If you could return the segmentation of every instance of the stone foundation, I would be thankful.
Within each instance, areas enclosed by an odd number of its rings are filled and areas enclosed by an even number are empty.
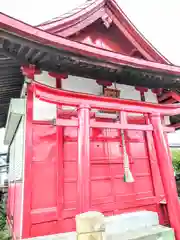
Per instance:
[[[109,240],[174,240],[174,233],[172,229],[159,225],[158,214],[154,212],[144,211],[141,212],[137,212],[118,215],[114,216],[106,217],[105,220],[105,233],[102,239]],[[34,238],[28,239],[23,240],[77,240],[78,233],[74,232],[70,232],[68,233],[64,233],[53,235]],[[98,228],[93,230],[99,230]],[[101,228],[100,226],[100,230],[102,230]],[[91,221],[88,222],[91,223]],[[87,225],[87,220],[86,223]]]

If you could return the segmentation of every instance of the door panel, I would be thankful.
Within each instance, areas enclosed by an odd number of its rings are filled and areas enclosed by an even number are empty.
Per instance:
[[[102,129],[99,131],[96,130],[96,134],[91,135],[90,149],[91,171],[90,190],[91,188],[91,208],[99,209],[100,205],[107,205],[111,202],[113,207],[110,211],[113,211],[121,205],[124,206],[124,202],[132,202],[132,206],[134,201],[148,197],[152,197],[154,196],[151,172],[148,153],[144,133],[141,131],[125,131],[125,139],[130,160],[130,166],[135,182],[133,183],[125,183],[123,180],[124,173],[123,162],[123,155],[122,142],[119,130],[113,129]],[[69,206],[77,207],[75,203],[76,199],[77,168],[77,130],[72,128],[66,127],[64,131],[65,132],[64,141],[64,189],[66,189],[64,193],[64,206],[68,207]]]
[[[77,128],[73,127],[66,127],[62,128],[57,126],[45,125],[40,126],[39,124],[33,126],[33,148],[32,171],[32,196],[31,205],[32,209],[31,213],[33,224],[43,224],[46,222],[53,223],[53,228],[57,229],[58,232],[71,231],[75,230],[75,224],[74,217],[79,211],[77,201],[78,156],[77,133]],[[110,215],[128,211],[134,211],[140,208],[146,209],[147,206],[155,204],[153,186],[146,141],[143,131],[125,131],[125,140],[130,161],[130,166],[135,182],[131,183],[125,183],[123,179],[124,174],[122,141],[120,131],[115,129],[91,129],[90,152],[90,210],[102,211],[106,215]]]

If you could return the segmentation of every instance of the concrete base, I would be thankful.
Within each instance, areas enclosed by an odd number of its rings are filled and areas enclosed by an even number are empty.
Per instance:
[[[141,228],[137,230],[133,231],[129,231],[123,234],[106,234],[104,240],[175,240],[174,233],[172,229],[159,225],[157,226],[156,226]],[[76,233],[74,232],[70,233],[61,234],[46,236],[28,239],[29,240],[76,240]]]
[[[106,240],[175,240],[174,233],[172,229],[159,225],[157,226],[147,227],[138,229],[134,231],[129,231],[123,234],[115,234],[107,236]]]
[[[172,229],[159,225],[158,215],[154,212],[144,211],[139,212],[129,213],[114,216],[106,217],[105,220],[105,240],[174,240],[174,233]],[[54,235],[39,237],[28,239],[23,240],[76,240],[76,232],[69,232],[67,233],[63,233]]]

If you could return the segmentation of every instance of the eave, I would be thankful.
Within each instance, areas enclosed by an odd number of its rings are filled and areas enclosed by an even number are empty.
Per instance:
[[[174,91],[169,90],[165,90],[161,93],[162,94],[158,96],[158,102],[161,104],[167,105],[168,104],[178,104],[180,102],[180,98],[179,91],[178,89],[174,89]],[[175,116],[172,116],[170,117],[171,127],[173,127],[177,130],[180,129],[180,114],[177,113]]]
[[[97,48],[91,46],[76,42],[57,36],[51,34],[31,26],[0,13],[0,32],[1,46],[6,54],[18,60],[22,65],[27,64],[34,64],[39,68],[44,70],[57,72],[58,73],[65,72],[72,75],[76,75],[96,79],[104,79],[130,85],[137,85],[152,88],[176,88],[180,87],[180,67],[167,65],[134,58]]]
[[[20,93],[24,79],[23,75],[21,74],[19,62],[15,59],[7,57],[3,52],[1,48],[0,49],[0,128],[5,126],[5,124],[9,107],[9,105],[11,98],[15,97],[15,98],[20,96]]]

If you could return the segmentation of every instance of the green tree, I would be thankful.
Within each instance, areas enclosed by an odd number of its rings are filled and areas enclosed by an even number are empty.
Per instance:
[[[11,238],[9,235],[8,230],[6,228],[6,211],[4,203],[1,202],[0,205],[0,240],[10,240]]]
[[[180,150],[178,149],[172,149],[172,159],[174,170],[177,172],[175,173],[180,173]]]

